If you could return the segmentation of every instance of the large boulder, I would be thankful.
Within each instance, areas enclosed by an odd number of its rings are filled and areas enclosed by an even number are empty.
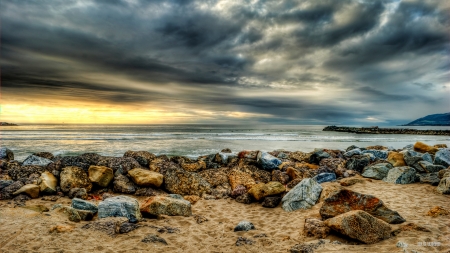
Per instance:
[[[439,184],[436,189],[436,191],[442,194],[450,194],[450,175],[449,177],[445,177],[441,179]]]
[[[94,214],[98,212],[98,206],[93,203],[89,201],[77,198],[73,198],[72,200],[71,207],[76,209],[79,210],[85,210],[93,213]]]
[[[243,185],[244,186],[249,190],[252,186],[256,184],[255,180],[252,177],[251,173],[237,169],[233,169],[230,173],[228,177],[231,188],[234,189],[239,185]]]
[[[14,153],[9,149],[5,147],[1,147],[0,150],[0,159],[3,159],[9,161],[14,160]]]
[[[404,152],[404,159],[407,165],[414,168],[415,169],[419,172],[425,172],[425,170],[420,166],[419,162],[423,161],[427,161],[431,163],[433,162],[431,155],[427,153],[423,154],[423,153],[416,152],[411,150],[408,150]]]
[[[305,178],[285,195],[282,200],[282,208],[286,211],[291,212],[300,209],[308,209],[315,205],[319,197],[322,190],[321,185],[314,180],[310,178]]]
[[[354,155],[348,160],[346,164],[346,168],[349,170],[353,170],[359,172],[361,172],[370,162],[370,158],[366,155]]]
[[[42,173],[40,177],[40,184],[39,182],[40,191],[44,194],[56,194],[57,190],[58,182],[57,178],[51,173],[47,171],[46,171]]]
[[[361,154],[371,154],[375,156],[375,158],[382,159],[387,159],[388,155],[388,151],[382,150],[365,150],[361,152],[363,153]]]
[[[159,173],[153,171],[137,168],[130,170],[128,173],[135,184],[142,187],[146,187],[151,186],[156,187],[160,187],[163,182],[163,175]]]
[[[258,201],[263,199],[268,196],[271,196],[280,194],[284,192],[285,192],[285,187],[281,183],[276,181],[272,181],[265,184],[264,183],[260,183],[253,186],[248,192],[248,193]]]
[[[54,161],[45,158],[33,155],[29,155],[23,162],[22,165],[29,165],[42,166],[44,167],[53,162]]]
[[[362,210],[369,213],[374,216],[389,223],[393,224],[397,224],[401,223],[405,221],[405,219],[399,215],[399,213],[390,209],[384,205],[383,201],[371,195],[363,194],[359,193],[346,189],[342,189],[325,199],[323,204],[320,210],[320,215],[325,219],[337,216],[337,215],[354,210]]]
[[[400,167],[405,166],[407,165],[404,159],[404,157],[403,153],[392,151],[388,153],[387,161],[395,167]]]
[[[104,166],[97,166],[93,165],[88,168],[89,179],[91,182],[96,184],[102,187],[106,187],[110,184],[114,177],[114,174],[112,169]]]
[[[413,168],[406,166],[404,167],[395,167],[389,170],[387,174],[386,178],[383,179],[383,181],[396,184],[408,184],[416,182],[416,170]]]
[[[259,152],[257,156],[257,161],[264,170],[271,171],[275,169],[278,169],[278,167],[282,162],[281,160],[273,156],[266,152]]]
[[[172,193],[183,195],[195,195],[200,196],[205,193],[211,193],[211,185],[204,179],[196,173],[186,171],[176,166],[173,166],[167,170],[164,175],[164,188]]]
[[[436,151],[434,163],[437,165],[441,165],[445,167],[449,167],[450,165],[450,149],[448,148],[444,148],[446,149],[442,149],[437,152]]]
[[[145,214],[149,214],[157,216],[161,215],[178,216],[192,216],[191,204],[190,202],[181,198],[176,198],[168,196],[154,196],[147,199],[141,206],[140,211]]]
[[[113,217],[125,217],[131,220],[140,220],[142,217],[140,211],[139,204],[137,200],[133,198],[125,196],[114,196],[116,197],[111,197],[99,203],[98,208],[98,218]]]
[[[219,169],[210,169],[204,170],[198,173],[201,177],[207,181],[210,185],[214,187],[228,183],[228,181],[227,168],[221,168]]]
[[[26,194],[32,198],[38,198],[39,196],[40,188],[38,185],[32,184],[26,184],[19,189],[13,193],[13,195]]]
[[[427,161],[421,161],[417,163],[423,168],[423,170],[427,173],[439,172],[441,170],[445,169],[445,167],[441,165],[435,165]]]
[[[348,158],[353,156],[356,155],[361,155],[362,153],[361,149],[357,148],[350,150],[344,153],[343,156]]]
[[[133,158],[142,166],[148,168],[152,160],[153,160],[157,157],[155,155],[147,151],[128,151],[124,153],[123,157],[129,157]]]
[[[136,187],[126,176],[122,175],[119,175],[115,177],[113,183],[113,188],[115,192],[123,193],[128,194],[132,194],[136,192]]]
[[[323,150],[324,149],[316,149],[311,155],[309,159],[309,163],[315,164],[319,164],[321,160],[327,158],[331,158],[331,155]]]
[[[440,183],[440,179],[439,179],[437,171],[432,173],[417,173],[417,175],[419,178],[419,182],[421,183],[430,184],[434,186],[436,186]]]
[[[434,155],[439,149],[435,147],[428,145],[422,142],[416,142],[414,145],[414,151],[422,153],[428,153]]]
[[[360,210],[356,210],[347,212],[325,221],[324,224],[333,230],[338,232],[351,238],[356,239],[364,243],[369,244],[375,243],[388,238],[391,237],[391,229],[390,225],[383,221],[374,217],[368,213]]]
[[[73,166],[69,167],[64,167],[60,175],[60,186],[62,191],[66,193],[67,193],[73,188],[85,188],[88,193],[92,188],[92,184],[89,179],[87,173],[82,169],[78,167]]]
[[[393,166],[389,163],[379,163],[377,164],[365,167],[362,172],[363,172],[362,175],[363,177],[375,179],[380,180],[386,177],[389,170],[393,168]]]

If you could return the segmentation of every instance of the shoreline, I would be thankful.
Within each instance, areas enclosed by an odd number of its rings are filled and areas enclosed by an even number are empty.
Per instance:
[[[358,128],[358,127],[335,126],[327,126],[322,130],[325,131],[346,132],[350,133],[363,134],[400,134],[423,135],[439,135],[450,136],[450,130],[423,130],[403,128],[380,128],[376,126],[372,127],[362,127]]]

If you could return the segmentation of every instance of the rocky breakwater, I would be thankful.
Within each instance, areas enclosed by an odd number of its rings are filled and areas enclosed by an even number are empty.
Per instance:
[[[365,134],[403,134],[426,135],[443,135],[450,136],[450,130],[422,130],[403,128],[390,128],[368,127],[363,127],[359,128],[355,127],[337,126],[327,126],[322,130],[325,131],[346,132],[350,133]]]
[[[88,227],[102,226],[99,220],[108,219],[114,231],[126,231],[140,227],[136,225],[143,217],[181,216],[192,217],[192,207],[198,200],[233,199],[238,203],[260,205],[265,208],[281,208],[287,212],[297,212],[302,209],[311,209],[320,202],[322,205],[315,218],[305,223],[305,235],[325,237],[332,230],[365,243],[375,243],[394,235],[390,224],[404,223],[405,219],[399,212],[392,209],[376,196],[355,192],[345,188],[354,184],[367,182],[371,180],[381,180],[386,183],[399,184],[425,183],[436,185],[436,192],[450,195],[450,150],[444,145],[431,146],[424,143],[417,143],[398,150],[391,150],[382,146],[358,147],[353,145],[344,150],[316,149],[310,152],[276,150],[271,152],[255,151],[243,151],[236,153],[227,150],[193,159],[178,156],[170,157],[163,155],[157,156],[146,151],[127,151],[123,157],[107,157],[91,153],[74,156],[55,156],[47,152],[41,152],[31,155],[21,162],[14,160],[14,153],[5,147],[0,149],[0,200],[11,200],[18,205],[24,205],[24,201],[42,196],[46,199],[65,197],[73,198],[71,206],[55,205],[52,212],[67,216],[68,220],[75,222],[94,220]],[[195,216],[198,221],[205,221],[201,216]]]

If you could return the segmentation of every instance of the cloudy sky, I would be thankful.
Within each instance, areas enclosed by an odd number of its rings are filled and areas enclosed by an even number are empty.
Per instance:
[[[231,123],[310,124],[344,124],[377,125],[406,123],[426,114],[450,112],[450,1],[436,0],[404,1],[346,0],[222,1],[96,0],[24,0],[20,1],[1,1],[1,121],[24,123]]]

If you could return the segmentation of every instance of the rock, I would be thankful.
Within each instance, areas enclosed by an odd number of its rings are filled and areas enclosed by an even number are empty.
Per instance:
[[[142,187],[146,187],[151,186],[156,187],[160,187],[163,182],[163,175],[159,173],[148,170],[137,168],[129,171],[128,173],[135,184]]]
[[[448,148],[444,148],[446,149],[442,149],[437,152],[436,151],[434,163],[437,165],[441,165],[445,167],[449,167],[450,165],[450,149]]]
[[[185,200],[181,197],[181,199],[169,197],[170,196],[154,196],[147,199],[142,205],[140,209],[141,213],[154,215],[157,216],[163,215],[176,216],[192,216],[191,204],[189,201]]]
[[[90,161],[86,158],[82,156],[65,156],[67,157],[62,157],[60,160],[55,162],[54,164],[60,164],[55,169],[59,170],[62,168],[67,167],[71,167],[73,166],[78,167],[84,170],[85,171],[87,171],[90,165],[94,165],[95,164],[90,164]]]
[[[437,188],[436,187],[436,191],[442,194],[450,194],[450,177],[445,177],[441,179]]]
[[[41,166],[32,165],[22,166],[13,165],[13,168],[11,168],[7,171],[9,176],[15,181],[23,179],[27,179],[33,174],[39,174],[39,175],[45,171],[46,171],[46,168]]]
[[[113,183],[113,188],[115,192],[123,193],[128,194],[132,194],[136,192],[136,188],[134,184],[125,176],[121,175],[119,175],[115,177]]]
[[[278,166],[283,162],[277,158],[273,156],[266,152],[258,152],[257,159],[257,161],[264,170],[271,171],[275,169],[278,169]]]
[[[279,170],[273,170],[272,172],[272,176],[271,180],[273,181],[277,181],[284,185],[286,185],[290,180],[289,175],[285,172],[283,172]]]
[[[183,198],[191,203],[191,205],[193,205],[198,202],[201,198],[201,197],[194,195],[186,195],[188,196],[184,196]]]
[[[366,150],[362,151],[362,154],[373,154],[376,158],[381,159],[387,159],[388,155],[388,151],[382,150]]]
[[[442,170],[441,169],[438,173],[438,177],[441,179],[445,177],[450,177],[450,166],[449,168]]]
[[[395,167],[402,167],[407,165],[404,159],[404,157],[403,153],[395,152],[396,151],[392,151],[388,153],[387,161]]]
[[[440,180],[437,172],[433,172],[435,173],[426,173],[420,174],[422,173],[417,173],[417,175],[419,178],[419,182],[422,183],[430,184],[434,186],[436,186],[439,184]]]
[[[359,148],[355,148],[355,149],[350,150],[344,153],[343,156],[348,158],[353,156],[356,155],[361,155],[362,153],[362,152]]]
[[[309,163],[315,164],[319,164],[322,159],[329,158],[331,157],[330,154],[321,149],[317,150],[315,150],[311,155],[309,159]]]
[[[75,198],[86,199],[87,199],[88,195],[86,189],[84,188],[73,188],[69,190],[68,197],[71,199]]]
[[[368,180],[360,177],[348,177],[350,178],[345,178],[340,180],[340,185],[343,186],[349,186],[353,185],[357,183],[364,183]]]
[[[407,165],[414,168],[419,172],[425,172],[425,170],[418,163],[425,160],[431,163],[433,162],[431,157],[428,153],[424,154],[420,153],[410,150],[404,152],[404,159]]]
[[[57,196],[53,195],[55,196],[45,196],[42,198],[40,199],[44,201],[50,201],[55,202],[61,197]]]
[[[446,144],[436,144],[432,146],[438,148],[440,149],[441,148],[448,148]]]
[[[23,193],[24,193],[31,197],[32,198],[38,198],[39,196],[40,189],[38,185],[32,184],[28,184],[21,187],[21,188],[13,193],[13,195],[17,195]]]
[[[346,170],[346,162],[344,159],[340,158],[325,158],[320,161],[320,168],[318,168],[318,173],[325,172],[334,172],[337,176],[342,177],[344,174]],[[321,171],[322,169],[322,167],[329,169],[325,171]]]
[[[58,225],[51,227],[49,231],[49,233],[57,232],[58,233],[72,232],[75,227],[76,226],[66,225]]]
[[[46,206],[42,205],[31,205],[27,206],[23,206],[23,208],[37,212],[41,213],[44,212],[48,212],[49,210]]]
[[[141,166],[134,158],[130,157],[103,157],[102,156],[96,165],[99,166],[104,166],[110,168],[114,171],[116,177],[120,174],[125,175],[129,172],[127,171],[137,168],[141,168]]]
[[[0,180],[0,190],[14,183],[14,181],[12,180]]]
[[[352,146],[347,147],[345,151],[348,152],[355,149],[359,149],[360,148],[355,145],[350,145]]]
[[[439,149],[435,147],[431,146],[428,145],[422,142],[416,142],[414,145],[414,151],[422,153],[428,153],[434,155]]]
[[[93,203],[92,202],[77,198],[73,198],[75,199],[72,199],[71,207],[76,209],[79,210],[84,210],[89,211],[95,214],[96,213],[98,212],[98,206]]]
[[[435,165],[427,161],[420,161],[418,163],[426,173],[440,172],[438,171],[445,169],[445,167],[441,165]]]
[[[408,246],[408,244],[404,242],[399,241],[398,243],[397,241],[396,247],[401,248],[407,248]]]
[[[1,147],[0,150],[0,159],[3,159],[9,161],[14,160],[14,153],[9,149],[5,147]]]
[[[125,157],[130,157],[135,159],[138,163],[144,167],[148,168],[152,160],[153,160],[157,157],[155,155],[147,151],[128,151],[122,156]]]
[[[95,214],[91,212],[86,210],[77,210],[77,211],[79,215],[81,220],[84,221],[89,221],[93,219],[94,215]]]
[[[20,194],[18,195],[17,196],[13,198],[14,204],[18,206],[22,206],[26,203],[23,203],[32,199],[27,195],[25,194]]]
[[[88,168],[89,179],[91,182],[96,184],[102,187],[106,187],[110,184],[114,177],[114,174],[112,169],[104,166],[95,166],[93,165]]]
[[[23,162],[22,165],[29,165],[42,166],[44,167],[53,162],[54,161],[45,158],[33,155],[29,155]]]
[[[205,162],[200,160],[201,161],[191,162],[186,162],[183,160],[180,165],[186,171],[191,172],[195,172],[206,169],[206,164]]]
[[[60,175],[60,185],[61,189],[64,193],[68,193],[72,188],[85,188],[88,193],[92,189],[92,184],[89,180],[87,175],[85,171],[81,168],[72,166],[72,167],[64,167]]]
[[[234,188],[230,195],[233,198],[237,198],[237,197],[242,195],[246,193],[247,193],[247,188],[246,188],[242,185],[237,185],[236,188]]]
[[[315,181],[309,178],[305,178],[285,195],[282,200],[282,208],[286,211],[290,212],[301,208],[304,209],[308,209],[315,205],[319,197],[322,190],[322,186]]]
[[[308,237],[323,238],[327,237],[330,232],[330,228],[329,228],[325,225],[323,221],[317,219],[311,218],[306,218],[305,221],[304,230],[304,234]]]
[[[329,219],[325,221],[325,225],[338,232],[351,238],[356,239],[364,243],[369,244],[375,243],[388,238],[391,237],[391,229],[390,225],[383,221],[374,217],[368,213],[360,210],[356,210],[354,211],[350,211],[345,213]]]
[[[231,149],[227,148],[223,149],[220,151],[223,153],[232,153]]]
[[[219,169],[210,169],[204,170],[198,173],[201,177],[207,181],[212,187],[214,187],[228,183],[228,176],[226,172],[227,168],[223,168]]]
[[[312,178],[314,179],[312,180],[316,180],[316,182],[320,184],[326,182],[328,182],[336,180],[336,174],[334,173],[321,173]]]
[[[56,210],[56,212],[66,215],[70,221],[76,222],[80,222],[81,220],[81,218],[77,210],[71,207],[63,206],[62,207],[58,207],[54,209],[52,207],[52,210]]]
[[[158,236],[159,235],[153,234],[148,234],[148,235],[144,237],[145,238],[141,240],[141,242],[148,243],[161,243],[167,245],[167,243],[165,239]]]
[[[13,193],[17,191],[25,185],[20,181],[17,181],[13,183],[4,188],[0,191],[0,200],[10,199],[13,197]]]
[[[337,182],[328,182],[321,184],[322,188],[323,188],[322,191],[320,195],[319,202],[323,202],[323,201],[337,192],[344,188]]]
[[[122,226],[122,224],[129,223],[127,219],[123,217],[107,217],[109,218],[105,218],[91,222],[90,222],[85,225],[81,227],[84,229],[91,229],[103,232],[111,236],[113,236],[119,233],[120,233],[120,229]]]
[[[247,231],[255,229],[255,227],[251,222],[243,220],[244,221],[240,221],[236,227],[234,228],[234,232],[241,231]]]
[[[401,223],[406,220],[398,214],[398,212],[392,210],[386,207],[383,202],[379,199],[371,195],[363,194],[352,191],[347,189],[343,189],[337,192],[336,192],[325,200],[320,210],[320,215],[325,219],[329,218],[354,210],[362,210],[388,223],[393,224],[397,224]]]
[[[54,159],[54,155],[52,153],[48,152],[40,152],[36,153],[33,153],[32,155],[48,159],[48,160],[52,160]]]
[[[55,176],[51,173],[47,171],[46,171],[41,174],[40,179],[39,188],[40,186],[40,192],[44,194],[56,194],[57,191],[56,190],[58,181]]]
[[[247,193],[246,193],[242,195],[241,195],[236,198],[236,202],[246,204],[251,204],[253,201],[253,199],[251,195]]]
[[[258,201],[268,196],[276,195],[285,192],[285,187],[279,182],[273,181],[266,184],[262,183],[257,184],[252,187],[248,192],[250,195]]]
[[[140,220],[142,217],[140,211],[139,204],[137,200],[133,198],[125,196],[114,196],[116,197],[111,197],[99,203],[98,208],[98,218],[113,217],[125,217],[130,220],[131,219],[135,219]]]
[[[435,206],[428,211],[426,215],[429,216],[434,217],[450,215],[450,211],[443,208],[444,207],[439,206]]]
[[[276,197],[265,197],[262,203],[262,206],[268,208],[273,208],[277,207],[280,203],[282,198],[280,197],[274,196]]]
[[[231,186],[232,189],[235,189],[238,185],[242,185],[246,187],[247,190],[249,190],[252,186],[256,184],[255,180],[252,177],[250,173],[235,169],[233,170],[232,170],[228,177],[229,178],[229,182]]]
[[[362,172],[363,172],[362,175],[363,177],[370,178],[374,179],[381,180],[386,177],[389,170],[393,168],[393,166],[389,163],[379,163],[377,164],[365,167]]]
[[[311,154],[312,153],[306,153],[299,151],[295,151],[297,152],[291,152],[289,155],[289,159],[291,159],[300,162],[309,162],[309,161]]]
[[[254,241],[244,237],[238,237],[237,241],[235,243],[236,246],[241,246],[246,244],[251,245],[255,242]]]
[[[416,179],[416,170],[413,168],[405,166],[406,167],[395,167],[388,172],[387,176],[383,180],[383,181],[396,184],[407,184],[414,183]]]
[[[169,192],[182,195],[195,195],[200,196],[205,193],[207,194],[211,193],[211,185],[204,179],[197,174],[198,173],[188,172],[175,166],[172,166],[165,172],[164,177],[164,186]]]
[[[346,164],[346,168],[349,170],[352,170],[360,172],[370,163],[370,159],[368,156],[364,155],[357,155],[353,156],[348,160]]]

